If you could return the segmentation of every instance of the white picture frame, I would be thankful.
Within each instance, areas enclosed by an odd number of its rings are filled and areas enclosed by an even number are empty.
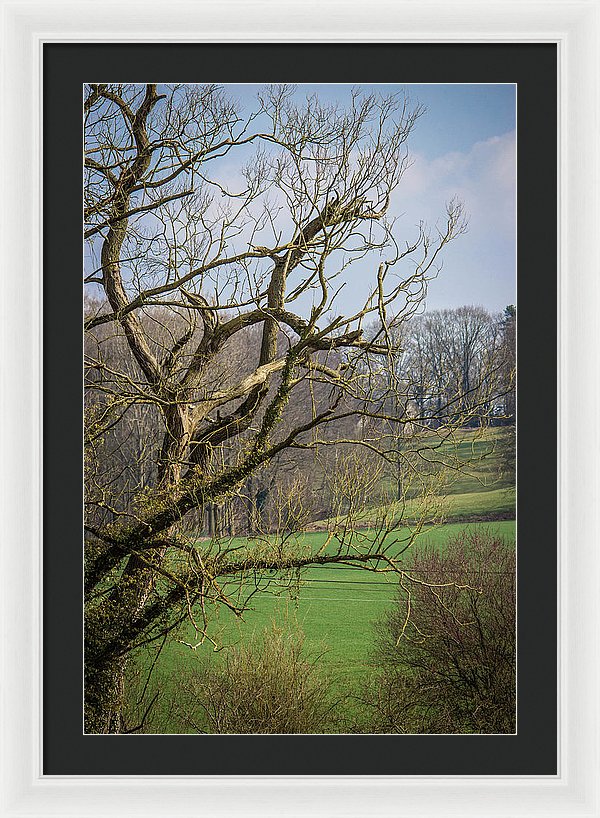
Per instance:
[[[9,2],[2,0],[1,188],[2,192],[0,291],[2,365],[0,369],[2,502],[0,509],[2,644],[0,758],[2,818],[45,816],[207,816],[345,816],[478,816],[600,816],[600,669],[598,635],[600,629],[599,420],[598,335],[600,308],[600,4],[595,0],[445,0],[386,0],[331,2],[214,0],[192,3]],[[41,250],[41,53],[43,42],[351,42],[552,42],[559,47],[559,440],[559,635],[559,770],[556,776],[479,777],[475,776],[315,776],[121,777],[47,776],[42,774],[41,707],[41,532],[42,255]]]

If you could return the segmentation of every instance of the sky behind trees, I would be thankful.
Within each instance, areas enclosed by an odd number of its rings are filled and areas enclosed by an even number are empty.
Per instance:
[[[493,312],[516,302],[516,86],[510,84],[386,85],[360,85],[366,92],[406,92],[412,103],[424,105],[427,111],[418,119],[408,143],[412,162],[391,202],[390,214],[398,218],[395,233],[402,240],[410,240],[422,218],[431,226],[443,219],[447,200],[457,197],[463,202],[469,218],[469,231],[445,249],[442,272],[429,286],[427,309],[452,308],[467,304],[480,305]],[[364,299],[370,277],[357,265],[348,271],[346,290],[337,297],[339,310],[352,309],[356,298]],[[352,86],[333,84],[303,84],[296,87],[298,99],[317,92],[321,102],[348,103]],[[249,111],[256,107],[256,94],[261,86],[253,84],[229,84],[226,89]]]

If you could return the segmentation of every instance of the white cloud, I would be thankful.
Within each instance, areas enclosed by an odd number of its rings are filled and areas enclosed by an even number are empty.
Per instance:
[[[514,131],[476,143],[467,151],[450,153],[431,159],[419,154],[413,154],[413,163],[406,172],[391,202],[390,213],[399,217],[395,232],[400,241],[413,239],[416,224],[423,220],[431,227],[438,223],[444,225],[446,203],[456,197],[463,202],[468,218],[468,232],[446,248],[443,253],[444,271],[430,286],[428,302],[429,308],[474,303],[497,309],[515,301],[515,260],[516,238],[515,216],[516,168],[516,136]]]
[[[493,230],[512,234],[514,230],[516,165],[515,132],[510,132],[475,144],[468,152],[454,152],[429,160],[418,154],[412,155],[413,163],[406,172],[392,203],[392,209],[396,214],[405,213],[409,225],[424,218],[431,223],[443,216],[445,203],[454,197],[461,198],[469,215],[471,230],[476,229],[478,235]]]

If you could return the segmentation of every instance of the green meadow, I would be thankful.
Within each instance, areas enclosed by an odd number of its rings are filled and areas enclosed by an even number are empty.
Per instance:
[[[319,566],[305,569],[293,577],[266,574],[259,578],[261,592],[252,597],[244,617],[236,617],[225,605],[214,611],[209,632],[218,649],[207,640],[198,646],[198,634],[188,622],[173,639],[165,642],[146,689],[146,697],[160,690],[156,706],[166,714],[177,692],[177,682],[182,675],[205,662],[219,662],[228,648],[245,643],[274,625],[303,634],[306,655],[316,660],[323,671],[335,679],[335,688],[341,697],[358,691],[369,670],[369,659],[373,646],[376,622],[381,619],[395,599],[398,580],[397,574],[366,571],[343,566]],[[414,553],[425,547],[440,549],[462,530],[485,530],[501,537],[510,543],[515,541],[515,520],[499,520],[494,522],[452,523],[424,528],[402,558],[408,570]],[[321,545],[325,536],[323,532],[305,532],[298,536],[307,548],[315,549]],[[151,653],[138,655],[140,683],[144,683],[154,659]],[[402,548],[410,530],[401,530],[390,534],[390,550]],[[345,706],[351,716],[356,706],[351,697]],[[251,590],[258,578],[254,577],[252,586],[248,581],[242,589],[242,594]],[[359,535],[368,539],[370,531],[365,529]],[[472,508],[482,508],[480,501],[474,501]]]

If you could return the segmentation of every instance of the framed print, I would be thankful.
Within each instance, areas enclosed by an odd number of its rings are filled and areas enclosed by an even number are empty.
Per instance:
[[[221,58],[233,79],[250,63],[260,76],[305,77],[308,61],[314,76],[353,80],[352,66],[370,65],[371,80],[399,71],[406,84],[301,83],[292,85],[229,84],[86,85],[86,381],[85,737],[66,737],[54,719],[64,719],[63,699],[78,700],[63,663],[46,666],[44,711],[50,771],[83,771],[88,747],[103,747],[106,732],[142,733],[168,745],[173,772],[356,773],[371,759],[369,772],[421,771],[425,751],[431,772],[481,771],[480,741],[490,747],[495,770],[555,772],[553,604],[541,603],[519,625],[519,713],[515,708],[514,470],[509,463],[515,425],[513,376],[515,313],[541,307],[534,277],[515,282],[515,130],[522,156],[536,156],[538,171],[521,161],[520,196],[554,157],[555,91],[527,78],[557,71],[554,45],[440,46],[377,44],[241,44],[153,46],[96,45],[97,60],[118,73],[149,66],[178,61],[182,75],[200,79]],[[125,315],[158,351],[176,333],[177,363],[173,375],[161,375],[157,406],[137,374],[133,393],[129,375],[144,354],[113,350],[126,341],[107,306],[106,242],[116,240],[93,202],[105,202],[104,152],[127,150],[129,131],[114,124],[115,109],[136,111],[146,94],[160,125],[147,121],[149,144],[166,142],[161,130],[176,121],[182,151],[197,143],[195,117],[220,119],[238,99],[240,122],[210,141],[192,214],[184,203],[194,176],[166,194],[176,156],[166,149],[148,171],[159,200],[137,203],[118,256],[131,309]],[[153,544],[162,525],[147,506],[157,502],[168,514],[169,550],[148,571],[159,575],[136,600],[144,614],[122,613],[117,631],[131,634],[133,619],[150,624],[133,638],[111,636],[122,581],[131,582],[119,547],[114,566],[107,556],[118,530],[150,524]],[[64,149],[78,72],[91,70],[92,51],[51,43],[44,48],[46,156]],[[551,456],[536,481],[527,475],[527,463],[545,462],[531,447],[554,432],[551,413],[543,436],[537,437],[526,394],[553,383],[552,361],[536,354],[537,380],[525,380],[519,407],[520,506],[532,509],[553,503],[554,476]],[[69,252],[60,227],[76,197],[74,189],[55,207],[52,192],[71,189],[66,163],[46,165],[46,270]],[[46,570],[69,571],[51,543],[62,543],[67,519],[52,491],[81,478],[63,471],[47,483]],[[162,472],[164,389],[175,389],[178,412],[192,376],[199,385],[186,393],[177,459]],[[247,304],[279,268],[284,265],[278,331],[265,358],[264,296],[255,310]],[[47,384],[68,324],[51,327],[67,289],[45,288]],[[212,325],[214,378],[198,360],[197,307],[211,281]],[[465,206],[450,195],[441,218],[432,208],[453,184],[490,201],[491,226],[475,211],[467,228]],[[519,556],[519,586],[552,586],[554,568],[531,549]],[[46,646],[56,656],[74,619],[56,601],[45,610]],[[187,273],[161,276],[158,259],[201,240],[209,243]],[[416,236],[394,261],[394,250],[411,226],[400,210],[416,206],[402,197],[405,185],[431,214],[431,229],[415,211]],[[429,149],[429,170],[404,152],[409,139],[419,157],[416,120],[424,139],[449,129],[461,138]],[[454,64],[453,80],[475,75],[489,82],[415,85],[411,77],[429,80],[429,62]],[[441,684],[440,669],[458,660],[428,635],[446,630],[459,647],[460,671]],[[230,186],[238,161],[258,168],[242,201]],[[192,440],[211,439],[201,465],[192,468],[184,430],[193,415]],[[547,172],[540,221],[545,227],[555,219],[554,180]],[[236,249],[238,229],[269,209],[273,235],[258,218],[251,241]],[[233,763],[230,748],[250,732],[262,751]],[[407,687],[406,667],[426,661],[438,677]],[[119,695],[112,694],[103,656],[119,655]],[[101,763],[125,772],[130,760],[115,748]],[[376,299],[369,279],[382,252],[386,261]],[[552,241],[536,257],[546,269],[557,265]],[[47,399],[47,416],[65,416],[65,390],[57,402]],[[189,555],[210,568],[209,587],[188,564]],[[555,346],[550,323],[535,336],[544,350]],[[540,231],[523,204],[521,233]],[[312,236],[306,249],[283,239],[288,232]],[[180,519],[174,491],[185,498],[193,507]],[[526,727],[539,707],[546,733]],[[489,253],[484,266],[467,255],[477,245]],[[132,481],[117,476],[136,462],[141,475]],[[518,539],[529,539],[525,513],[517,521]],[[437,111],[448,111],[433,130],[424,123]],[[534,343],[520,343],[523,372]],[[224,253],[210,245],[218,221]],[[130,559],[150,553],[144,536]],[[547,290],[542,310],[554,313],[553,293]],[[196,754],[177,756],[193,735]],[[416,173],[434,178],[422,193]],[[389,607],[397,604],[396,620],[381,621]],[[183,235],[165,239],[164,222]],[[326,329],[333,310],[341,332]],[[452,759],[444,746],[466,744]],[[65,460],[48,451],[47,468]],[[471,666],[488,667],[470,683]],[[213,733],[229,735],[218,751]],[[234,707],[220,696],[231,685]],[[137,772],[152,770],[139,754]],[[530,266],[524,244],[519,265]],[[305,148],[296,148],[298,122]],[[319,219],[328,224],[323,247]],[[466,623],[482,617],[478,631]],[[528,646],[528,621],[536,640]],[[429,98],[429,114],[417,106]],[[398,603],[390,592],[400,582]],[[374,204],[355,211],[358,200]]]
[[[3,814],[228,815],[241,807],[256,815],[371,815],[405,814],[598,815],[596,607],[596,430],[594,377],[598,194],[598,12],[594,3],[550,3],[542,26],[532,2],[513,6],[462,4],[379,4],[376,9],[324,7],[317,23],[299,6],[182,6],[172,10],[96,7],[5,5],[4,50],[14,83],[4,82],[4,271],[3,284],[5,381],[4,424],[4,554]],[[516,474],[516,706],[509,645],[502,665],[476,651],[466,662],[480,681],[484,664],[490,691],[472,705],[431,689],[415,646],[434,643],[423,610],[445,622],[464,658],[465,604],[484,635],[497,616],[511,624],[511,557],[498,564],[498,522],[514,532],[514,445],[507,443],[517,411]],[[279,621],[266,637],[247,635],[216,665],[188,674],[189,657],[236,642],[226,612],[218,616],[219,639],[205,617],[208,600],[235,616],[259,607],[265,594],[301,614],[305,640],[315,649],[319,629],[361,632],[381,648],[368,654],[379,675],[345,676],[346,687],[325,688],[319,671],[330,659],[307,662]],[[433,546],[426,563],[399,568],[397,540],[414,521],[416,496],[431,504],[442,494],[439,462],[427,471],[428,489],[409,489],[413,457],[450,426],[443,456],[488,445],[496,482],[475,492],[462,459],[440,522],[462,524],[458,545]],[[419,318],[420,296],[436,246],[466,228],[455,199],[447,209],[447,230],[421,227],[401,251],[391,223],[422,203],[425,176],[430,190],[453,183],[487,218],[473,221],[474,259],[448,260],[453,286]],[[446,111],[405,172],[410,195],[395,202],[389,183],[391,163],[404,156],[386,124],[396,104],[408,134],[420,111],[406,105],[420,90],[429,107]],[[409,375],[419,349],[442,337],[456,350],[459,323],[477,326],[477,358],[454,377],[450,358],[435,358],[443,377]],[[186,653],[179,664],[152,646],[137,677],[118,677],[97,658],[165,643],[171,633]],[[397,616],[379,620],[379,637],[362,627],[368,593],[387,593],[385,563],[402,579]],[[360,289],[350,265],[370,251],[379,257],[374,286],[357,308],[336,281]],[[407,322],[392,304],[389,269],[407,258]],[[81,154],[87,149],[85,273],[89,293],[81,301]],[[86,454],[86,567],[82,555],[82,457],[84,413],[86,438],[97,441]],[[351,459],[351,435],[367,451],[385,454],[386,468]],[[379,663],[407,641],[401,682]],[[326,564],[341,572],[367,564],[374,587],[357,589],[364,572],[330,575],[309,568]],[[439,564],[453,549],[466,579],[448,581]],[[212,356],[227,333],[224,363],[197,364],[210,335]],[[510,371],[516,313],[518,387],[515,408]],[[276,277],[284,265],[283,282],[299,274],[294,290],[278,301]],[[325,624],[317,602],[341,601],[339,617]],[[491,576],[498,612],[476,604]],[[151,406],[167,424],[167,434],[157,446]],[[255,120],[263,149],[243,144]],[[207,155],[223,150],[221,168],[211,176]],[[125,684],[134,707],[112,706]],[[279,699],[301,673],[302,693]],[[80,400],[85,355],[90,399]],[[88,582],[85,652],[82,577]],[[402,527],[385,517],[402,504]],[[478,581],[465,558],[478,553]],[[354,514],[355,526],[347,541],[340,532]],[[231,163],[231,146],[240,144],[241,165]],[[133,227],[110,251],[124,221]],[[150,568],[152,592],[138,596]],[[326,420],[332,435],[310,436]],[[89,328],[84,349],[81,334],[82,311]],[[256,703],[271,697],[258,723]],[[293,389],[305,390],[294,415]],[[412,706],[409,680],[421,683]],[[159,99],[168,113],[151,119]],[[315,619],[302,606],[308,590]],[[486,272],[469,280],[470,263]],[[402,439],[390,429],[402,416]],[[339,250],[337,273],[327,265]],[[198,168],[191,155],[203,143]]]

